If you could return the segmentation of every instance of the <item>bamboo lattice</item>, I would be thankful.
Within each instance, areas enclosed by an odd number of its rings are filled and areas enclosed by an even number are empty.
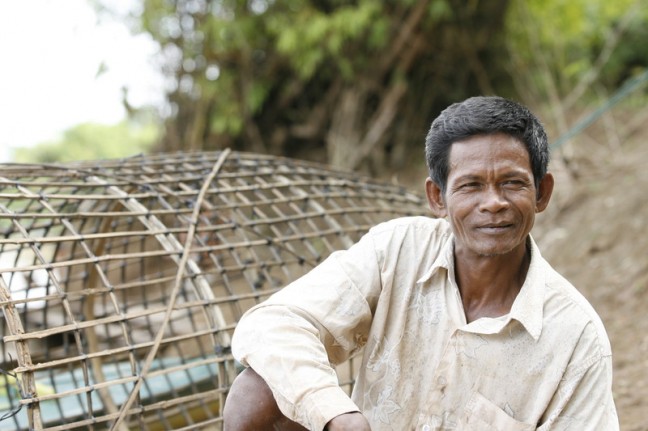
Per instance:
[[[53,430],[116,430],[221,429],[222,409],[227,391],[239,368],[229,351],[231,333],[243,313],[289,282],[302,275],[335,250],[348,247],[374,224],[397,216],[425,214],[424,199],[401,188],[332,170],[325,166],[283,158],[225,151],[210,153],[171,154],[62,165],[0,165],[0,327],[2,331],[0,389],[0,430],[19,429]],[[352,360],[337,369],[342,385],[350,391],[355,367]]]

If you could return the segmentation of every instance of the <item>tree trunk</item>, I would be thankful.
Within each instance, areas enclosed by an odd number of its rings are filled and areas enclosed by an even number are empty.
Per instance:
[[[328,155],[328,162],[334,166],[342,168],[350,168],[348,161],[355,158],[361,138],[362,123],[363,123],[364,92],[358,88],[348,88],[343,91],[335,110],[332,114],[331,125],[326,137],[326,144]]]

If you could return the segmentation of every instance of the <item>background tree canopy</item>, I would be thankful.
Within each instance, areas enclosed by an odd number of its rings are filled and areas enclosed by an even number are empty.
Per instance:
[[[570,108],[583,98],[593,82],[610,90],[648,64],[648,55],[639,40],[645,40],[648,17],[639,0],[600,1],[518,0],[461,1],[457,0],[211,0],[145,0],[143,11],[137,20],[139,30],[148,32],[161,44],[165,67],[172,84],[168,97],[171,108],[160,147],[164,151],[230,148],[315,159],[345,168],[399,168],[406,163],[413,147],[419,157],[420,144],[432,118],[448,104],[471,95],[495,93],[524,100],[531,105],[552,102],[558,131],[565,130],[563,107]]]
[[[146,0],[140,27],[160,42],[174,86],[168,97],[173,112],[167,122],[162,150],[229,148],[325,160],[338,167],[355,168],[364,162],[378,168],[390,163],[400,166],[406,161],[409,143],[421,141],[433,114],[449,103],[470,94],[493,93],[495,88],[510,93],[509,76],[505,69],[504,19],[508,0],[474,1],[466,8],[465,2],[444,0],[358,1],[317,0],[181,1]]]
[[[647,70],[648,9],[645,0],[575,0],[567,2],[560,0],[298,0],[141,0],[141,7],[128,18],[135,32],[147,32],[160,46],[160,64],[168,80],[167,105],[161,118],[162,134],[147,134],[147,145],[132,133],[117,140],[126,153],[149,147],[159,151],[231,149],[289,156],[326,162],[345,169],[360,169],[373,174],[406,168],[414,160],[421,164],[421,143],[431,120],[448,104],[476,94],[497,94],[518,99],[539,111],[554,137],[567,131],[574,116],[599,102],[629,79]],[[21,151],[17,159],[62,160],[72,152],[59,150],[79,145],[79,130],[72,130],[59,142]],[[82,157],[123,156],[116,147],[103,151],[96,140],[86,142]],[[110,1],[93,0],[102,12],[112,13]],[[142,116],[135,113],[136,122],[140,125]]]

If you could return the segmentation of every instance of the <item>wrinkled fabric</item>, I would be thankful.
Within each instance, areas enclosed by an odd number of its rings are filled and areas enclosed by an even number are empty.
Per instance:
[[[246,313],[238,324],[233,339],[233,354],[243,365],[250,366],[267,381],[283,414],[312,430],[322,430],[330,419],[345,412],[362,411],[374,430],[617,430],[619,426],[611,390],[612,368],[610,344],[602,322],[585,298],[543,259],[533,239],[529,237],[531,260],[526,279],[508,314],[497,318],[481,318],[467,324],[454,273],[453,238],[447,221],[420,217],[399,218],[376,226],[348,250],[336,252],[316,268]],[[351,399],[340,387],[332,365],[342,362],[364,346],[361,366]]]

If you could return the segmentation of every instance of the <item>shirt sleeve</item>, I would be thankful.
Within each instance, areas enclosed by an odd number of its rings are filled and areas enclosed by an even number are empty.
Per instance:
[[[246,313],[237,325],[232,342],[232,353],[243,365],[252,367],[267,383],[284,415],[310,429],[321,430],[334,416],[359,410],[338,384],[338,380],[332,365],[342,362],[364,345],[371,325],[373,311],[381,291],[380,272],[371,235],[367,234],[356,244],[346,251],[335,252],[320,265]]]
[[[550,404],[546,415],[547,419],[545,423],[537,429],[541,431],[584,430],[619,430],[619,423],[612,393],[612,360],[611,355],[594,357],[574,369],[566,372]]]

